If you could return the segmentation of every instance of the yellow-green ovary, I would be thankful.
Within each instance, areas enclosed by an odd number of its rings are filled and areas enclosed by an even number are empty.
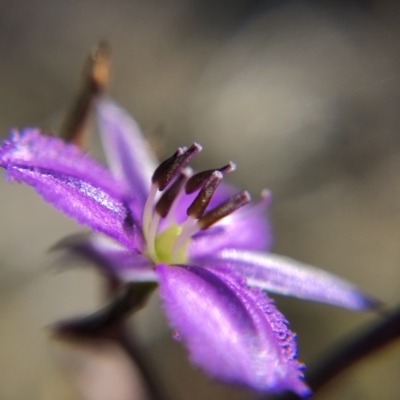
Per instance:
[[[162,263],[171,264],[175,263],[178,264],[187,262],[187,248],[189,243],[186,244],[179,249],[176,260],[174,259],[173,254],[174,245],[182,232],[182,226],[172,226],[156,236],[155,244],[156,260],[153,260],[157,263]]]

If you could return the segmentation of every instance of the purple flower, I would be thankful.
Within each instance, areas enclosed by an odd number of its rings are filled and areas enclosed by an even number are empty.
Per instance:
[[[265,191],[257,203],[251,203],[248,192],[235,193],[234,188],[222,182],[223,176],[235,168],[232,162],[221,168],[194,174],[186,165],[202,150],[198,144],[178,149],[174,155],[159,165],[147,147],[136,123],[118,106],[109,100],[102,100],[98,106],[100,130],[110,170],[104,168],[74,145],[65,143],[60,139],[43,135],[37,129],[16,130],[0,149],[0,163],[7,171],[7,179],[25,182],[32,186],[49,202],[64,213],[100,233],[83,238],[80,244],[97,257],[107,273],[123,282],[147,281],[158,282],[165,311],[176,334],[187,346],[192,361],[215,378],[266,392],[294,391],[301,396],[307,397],[311,392],[303,380],[302,364],[298,362],[295,335],[289,330],[287,321],[267,296],[266,291],[324,302],[357,310],[363,310],[373,306],[373,301],[350,284],[332,275],[288,258],[269,253],[272,232],[265,216],[271,196]]]

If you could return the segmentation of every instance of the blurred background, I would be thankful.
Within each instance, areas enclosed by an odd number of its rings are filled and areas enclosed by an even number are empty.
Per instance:
[[[103,37],[113,44],[112,95],[135,116],[148,137],[157,145],[160,156],[168,155],[179,146],[196,140],[204,145],[204,151],[194,164],[199,168],[221,165],[234,159],[239,169],[229,177],[232,182],[251,191],[255,198],[265,186],[274,192],[274,202],[270,215],[275,231],[274,251],[325,269],[350,280],[392,307],[400,302],[400,109],[400,4],[393,0],[301,1],[249,0],[91,1],[14,0],[0,2],[0,135],[6,138],[10,127],[37,126],[57,130],[64,114],[79,88],[82,67],[88,53]],[[6,400],[77,399],[64,367],[87,374],[86,363],[105,367],[98,376],[112,368],[111,350],[101,352],[51,340],[47,326],[58,320],[96,310],[101,304],[101,280],[91,268],[59,269],[47,251],[51,244],[68,234],[84,230],[43,202],[30,188],[0,181],[0,398]],[[257,395],[214,383],[190,365],[183,347],[173,341],[155,294],[148,307],[133,319],[134,329],[164,389],[174,399],[257,399]],[[372,314],[359,314],[328,306],[274,296],[281,311],[286,315],[299,338],[300,360],[310,365],[339,340],[378,318]],[[314,398],[322,399],[399,399],[400,345],[396,343],[338,377]]]

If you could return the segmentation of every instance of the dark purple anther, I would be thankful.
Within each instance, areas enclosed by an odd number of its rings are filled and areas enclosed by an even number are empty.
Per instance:
[[[243,191],[231,197],[229,200],[212,210],[204,216],[199,219],[198,225],[201,230],[205,230],[206,229],[221,219],[227,216],[235,211],[239,208],[249,203],[251,199],[250,195],[247,191]]]
[[[157,203],[155,207],[155,211],[164,219],[168,214],[174,201],[179,194],[182,187],[183,187],[184,183],[188,176],[183,172],[181,172],[180,176],[176,179],[172,185],[164,192],[162,196]]]
[[[185,167],[202,149],[201,145],[194,143],[185,151],[183,149],[179,149],[173,156],[164,161],[158,166],[153,175],[152,180],[153,184],[158,184],[159,191],[163,191],[177,174],[179,173],[181,169]]]
[[[185,186],[185,191],[187,194],[191,194],[195,192],[201,188],[215,171],[218,171],[225,175],[226,174],[234,170],[236,166],[233,162],[229,162],[227,165],[221,168],[208,170],[197,173],[189,178]]]
[[[201,217],[206,209],[215,191],[223,178],[223,174],[219,171],[214,171],[208,179],[194,201],[189,207],[187,211],[187,215],[197,219]]]

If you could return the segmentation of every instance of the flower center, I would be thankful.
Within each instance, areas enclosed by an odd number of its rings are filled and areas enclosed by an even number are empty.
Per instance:
[[[183,230],[181,226],[171,226],[156,236],[155,243],[155,254],[157,259],[153,261],[160,263],[165,263],[169,264],[176,263],[185,263],[187,260],[187,247],[183,246],[179,249],[178,253],[174,259],[173,255],[175,243],[176,243]]]
[[[189,262],[189,248],[193,235],[198,232],[206,229],[244,205],[250,202],[250,194],[245,191],[236,194],[220,205],[208,211],[207,208],[217,188],[223,179],[223,175],[234,170],[236,166],[231,162],[222,168],[204,171],[195,174],[186,166],[203,149],[195,142],[190,148],[180,148],[169,158],[160,164],[155,171],[152,178],[152,185],[143,211],[143,231],[146,244],[146,254],[157,264],[161,263],[172,264],[183,264]],[[182,222],[178,223],[176,218],[184,196],[197,194],[186,211],[186,219]]]

